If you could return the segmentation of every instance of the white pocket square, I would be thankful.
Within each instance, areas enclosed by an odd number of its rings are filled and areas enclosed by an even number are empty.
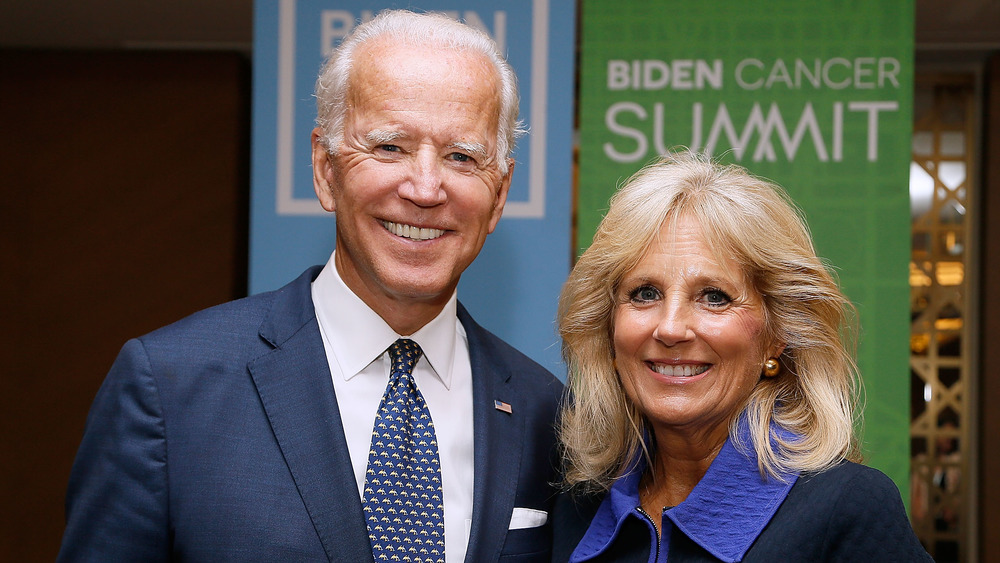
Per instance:
[[[534,528],[544,525],[547,521],[548,515],[546,511],[528,508],[515,507],[512,512],[509,528],[510,530],[530,528]]]

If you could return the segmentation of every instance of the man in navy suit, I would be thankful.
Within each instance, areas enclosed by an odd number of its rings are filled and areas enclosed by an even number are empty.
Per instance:
[[[336,215],[336,247],[327,265],[309,270],[284,288],[206,310],[126,344],[95,399],[69,484],[66,528],[60,561],[372,561],[372,543],[363,507],[372,429],[390,373],[389,346],[402,336],[415,341],[424,352],[411,372],[436,426],[442,486],[446,561],[548,561],[551,532],[546,519],[552,503],[554,420],[562,387],[551,374],[476,324],[455,297],[459,279],[501,217],[515,161],[509,157],[517,133],[517,91],[513,73],[487,36],[442,16],[389,11],[356,29],[330,57],[317,83],[318,120],[311,139],[315,191],[324,208]]]

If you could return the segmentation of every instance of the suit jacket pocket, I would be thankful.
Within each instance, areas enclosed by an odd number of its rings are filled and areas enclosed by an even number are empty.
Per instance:
[[[508,530],[499,561],[524,563],[533,562],[548,562],[551,554],[552,530],[550,523],[539,527]]]

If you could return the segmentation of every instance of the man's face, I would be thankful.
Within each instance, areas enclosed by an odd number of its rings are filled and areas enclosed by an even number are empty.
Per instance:
[[[336,263],[341,277],[355,293],[384,318],[382,308],[399,308],[414,304],[443,305],[453,292],[463,271],[473,261],[501,216],[511,176],[499,173],[496,151],[498,100],[496,75],[488,61],[479,56],[426,47],[395,44],[388,40],[377,40],[356,53],[342,143],[330,157],[317,141],[318,129],[313,136],[315,186],[320,202],[337,217]]]

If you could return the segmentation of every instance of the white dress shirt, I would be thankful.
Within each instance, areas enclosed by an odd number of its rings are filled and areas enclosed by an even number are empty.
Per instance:
[[[474,481],[471,368],[466,333],[457,317],[457,296],[453,295],[439,315],[412,335],[399,335],[346,286],[336,269],[332,256],[312,285],[312,297],[331,373],[359,495],[362,499],[374,421],[389,378],[391,363],[387,348],[400,337],[410,338],[420,345],[423,355],[413,369],[413,377],[428,406],[435,428],[439,449],[443,493],[446,561],[452,563],[464,561],[472,519]]]

